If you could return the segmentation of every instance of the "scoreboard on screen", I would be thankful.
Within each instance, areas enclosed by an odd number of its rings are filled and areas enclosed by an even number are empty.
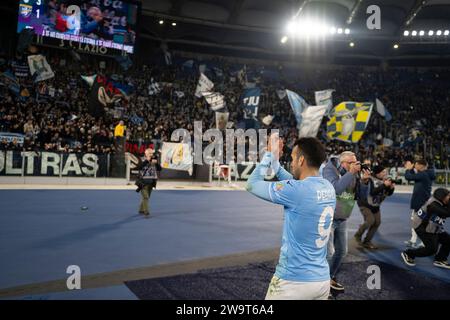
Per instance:
[[[101,54],[115,54],[119,52],[130,54],[134,53],[136,40],[137,24],[140,11],[140,3],[132,0],[123,1],[113,0],[20,0],[19,7],[17,31],[19,33],[24,29],[31,29],[36,35],[38,44],[55,45],[61,47],[71,47],[78,50]]]

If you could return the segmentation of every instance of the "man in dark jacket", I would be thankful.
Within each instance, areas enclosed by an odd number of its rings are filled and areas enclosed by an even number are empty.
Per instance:
[[[434,169],[428,169],[428,163],[424,160],[417,160],[414,164],[408,160],[405,164],[405,178],[409,181],[413,181],[415,182],[412,196],[410,205],[411,211],[411,220],[413,219],[414,213],[420,209],[426,202],[430,198],[431,194],[433,180],[435,179],[435,174]],[[417,235],[413,227],[411,230],[411,239],[405,242],[408,246],[413,247],[419,247],[423,245],[417,243]]]
[[[434,266],[447,269],[450,269],[450,265],[447,261],[450,251],[450,235],[444,231],[443,226],[446,218],[450,217],[450,209],[449,205],[450,197],[450,192],[444,188],[438,188],[423,206],[419,210],[414,213],[413,222],[413,226],[417,234],[424,244],[424,247],[413,249],[408,249],[400,254],[407,265],[414,266],[416,257],[426,257],[435,254]]]
[[[360,227],[355,235],[356,241],[368,249],[378,249],[371,241],[377,230],[381,222],[381,218],[380,207],[385,198],[393,194],[395,186],[391,179],[387,178],[387,169],[379,165],[374,167],[372,171],[373,176],[367,177],[363,175],[360,183],[367,185],[367,193],[362,197],[358,198],[358,204],[364,219],[364,223]],[[367,230],[366,238],[362,242],[362,237]]]
[[[142,197],[139,209],[139,214],[143,214],[147,219],[150,215],[148,206],[148,202],[153,188],[157,187],[156,186],[158,176],[156,172],[161,170],[157,157],[154,154],[154,149],[149,148],[145,150],[145,159],[139,167],[139,177],[135,184],[138,186],[137,192],[140,192]]]

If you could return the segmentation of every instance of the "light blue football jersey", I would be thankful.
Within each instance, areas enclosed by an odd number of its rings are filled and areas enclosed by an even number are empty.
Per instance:
[[[330,182],[318,175],[301,180],[287,180],[269,183],[269,193],[271,201],[284,206],[284,220],[282,242],[279,261],[274,274],[283,280],[305,282],[325,281],[330,279],[328,263],[326,259],[327,251],[327,243],[329,238],[336,202],[335,190]]]

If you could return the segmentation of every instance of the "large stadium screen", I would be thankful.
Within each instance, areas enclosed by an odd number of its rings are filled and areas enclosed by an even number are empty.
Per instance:
[[[36,34],[45,38],[51,38],[71,41],[133,53],[136,39],[137,21],[139,6],[137,2],[128,1],[104,0],[20,0],[17,32],[20,33],[24,28],[33,29]]]

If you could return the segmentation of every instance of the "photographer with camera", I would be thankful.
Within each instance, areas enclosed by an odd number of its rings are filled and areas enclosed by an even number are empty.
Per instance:
[[[350,151],[344,151],[338,156],[332,156],[326,164],[322,166],[322,176],[332,184],[335,190],[336,196],[336,205],[327,251],[327,258],[330,268],[331,288],[337,291],[343,291],[344,287],[336,281],[336,276],[343,259],[348,251],[347,220],[350,216],[354,206],[359,190],[357,190],[359,183],[357,183],[361,166],[354,153]]]
[[[447,269],[450,269],[450,265],[447,260],[450,252],[450,235],[444,229],[445,218],[450,217],[450,191],[444,188],[438,188],[420,209],[414,212],[413,219],[413,227],[419,238],[423,241],[424,247],[413,249],[408,249],[400,254],[405,262],[408,266],[415,266],[415,257],[426,257],[436,254],[434,260],[434,266]]]
[[[378,249],[371,241],[377,230],[381,222],[380,206],[387,196],[390,196],[394,193],[395,185],[391,178],[387,177],[387,169],[379,165],[373,168],[372,172],[367,170],[363,170],[360,182],[360,190],[366,189],[366,192],[360,192],[360,196],[358,199],[358,205],[365,221],[359,228],[354,237],[357,242],[367,249]],[[367,233],[364,240],[361,239],[367,230]]]
[[[137,187],[136,192],[140,192],[142,197],[139,209],[139,214],[143,214],[147,219],[150,215],[148,206],[148,202],[151,195],[152,189],[156,187],[158,177],[157,172],[161,170],[161,167],[157,158],[154,154],[155,152],[153,148],[149,148],[145,150],[145,161],[143,161],[139,167],[139,176],[136,182]]]

